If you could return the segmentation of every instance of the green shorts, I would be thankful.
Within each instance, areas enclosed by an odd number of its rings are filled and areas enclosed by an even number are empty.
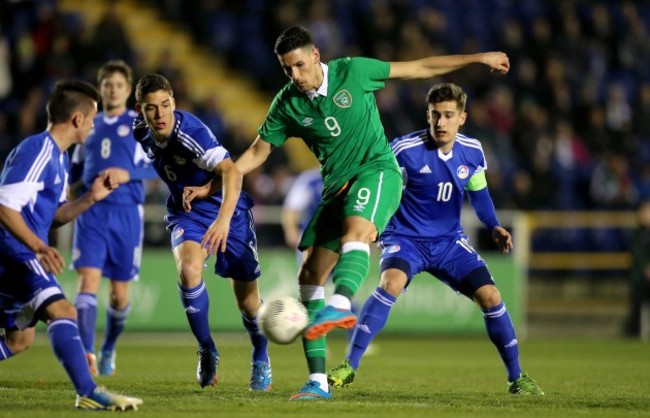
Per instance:
[[[398,170],[388,169],[373,169],[362,172],[355,177],[330,201],[326,203],[321,203],[304,231],[298,247],[300,251],[313,246],[323,247],[336,252],[340,251],[340,239],[343,233],[343,222],[345,218],[352,216],[358,216],[368,220],[376,226],[378,234],[383,231],[389,220],[396,211],[400,202],[403,184],[401,174]]]

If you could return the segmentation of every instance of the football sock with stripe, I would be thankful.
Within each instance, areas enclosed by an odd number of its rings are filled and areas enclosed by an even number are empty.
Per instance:
[[[484,320],[488,335],[490,339],[496,347],[502,359],[507,370],[508,377],[508,381],[512,382],[520,377],[521,369],[519,362],[519,353],[515,330],[510,317],[503,302],[494,307],[483,310]]]
[[[13,353],[7,344],[4,336],[0,336],[0,361],[10,358],[13,354]]]
[[[106,331],[102,347],[102,351],[107,351],[112,352],[115,348],[116,341],[123,331],[131,309],[129,304],[125,308],[121,309],[108,306],[106,313],[107,314],[106,321]]]
[[[185,309],[186,315],[192,332],[201,348],[206,348],[214,351],[216,347],[210,333],[209,322],[209,296],[203,280],[195,288],[185,288],[179,284],[178,286],[182,304]]]
[[[79,334],[76,322],[72,319],[57,319],[50,322],[47,328],[50,343],[54,353],[63,366],[74,386],[77,393],[83,396],[87,396],[93,391],[96,386],[90,373],[84,349],[79,339]]]
[[[91,293],[78,293],[75,298],[74,303],[77,313],[77,318],[78,330],[85,352],[90,353],[95,353],[95,332],[97,313],[97,304],[96,295]]]
[[[397,299],[379,286],[372,295],[368,298],[361,311],[356,327],[355,327],[347,358],[354,369],[357,370],[359,366],[361,358],[374,338],[384,327],[387,321],[390,311],[396,300]]]
[[[307,360],[308,367],[310,374],[322,374],[326,373],[326,337],[322,337],[315,340],[310,340],[302,339],[304,353]],[[300,295],[300,299],[307,309],[309,321],[313,321],[316,312],[325,307],[324,296],[324,287],[313,285],[299,285]]]
[[[334,293],[344,296],[351,300],[364,282],[369,271],[369,244],[361,242],[347,242],[341,246],[341,255],[335,269],[333,279],[335,286]]]
[[[256,318],[250,318],[243,314],[242,315],[242,322],[249,335],[253,347],[252,356],[252,361],[259,361],[268,362],[268,352],[267,350],[268,342],[266,338],[262,333],[259,328]]]

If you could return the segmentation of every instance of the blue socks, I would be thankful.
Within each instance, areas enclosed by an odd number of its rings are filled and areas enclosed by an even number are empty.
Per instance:
[[[79,293],[75,296],[74,304],[77,311],[77,317],[78,331],[83,347],[87,353],[94,353],[95,351],[94,345],[95,341],[95,330],[97,314],[97,302],[95,294],[87,293]]]
[[[267,348],[268,342],[266,338],[259,329],[256,318],[250,318],[242,313],[242,322],[249,335],[252,345],[253,345],[252,360],[266,362],[268,361],[268,355]]]
[[[14,354],[13,353],[6,343],[5,340],[4,336],[0,336],[0,361],[4,360],[12,356]]]
[[[106,327],[104,341],[102,347],[102,352],[110,352],[114,351],[116,342],[118,338],[125,328],[126,321],[130,312],[130,305],[128,305],[123,309],[119,309],[108,306],[107,309]]]
[[[357,371],[360,361],[368,346],[374,338],[384,327],[387,321],[390,311],[396,300],[397,299],[383,289],[378,287],[364,305],[360,314],[352,339],[352,343],[347,358],[350,362],[350,365]]]
[[[79,340],[79,334],[76,322],[72,319],[56,319],[49,323],[47,330],[51,346],[55,355],[63,366],[75,388],[77,394],[84,396],[88,396],[96,387],[89,370],[84,348]]]
[[[179,284],[178,286],[182,304],[185,309],[186,315],[192,332],[201,348],[206,348],[212,350],[216,350],[215,344],[210,334],[209,321],[209,297],[204,283],[202,279],[198,286],[191,288],[184,288]]]
[[[488,335],[490,339],[496,347],[502,359],[507,370],[508,377],[508,381],[511,382],[519,378],[521,373],[521,368],[519,362],[519,356],[518,345],[514,328],[510,317],[503,302],[498,305],[482,311]]]

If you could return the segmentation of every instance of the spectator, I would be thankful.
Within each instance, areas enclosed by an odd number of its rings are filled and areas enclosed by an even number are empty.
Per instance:
[[[638,210],[638,226],[635,231],[633,236],[631,245],[632,265],[630,273],[630,307],[629,314],[625,329],[625,334],[629,336],[639,336],[643,329],[644,335],[640,336],[646,340],[650,337],[650,201],[644,201],[640,206]]]

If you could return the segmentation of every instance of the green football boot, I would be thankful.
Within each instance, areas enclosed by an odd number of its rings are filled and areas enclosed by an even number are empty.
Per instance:
[[[520,395],[544,395],[543,390],[538,386],[536,382],[525,373],[522,373],[519,378],[512,382],[508,382],[508,389],[510,393]]]
[[[339,365],[330,370],[328,374],[328,382],[331,386],[339,388],[348,386],[352,383],[355,377],[356,372],[347,359]]]

